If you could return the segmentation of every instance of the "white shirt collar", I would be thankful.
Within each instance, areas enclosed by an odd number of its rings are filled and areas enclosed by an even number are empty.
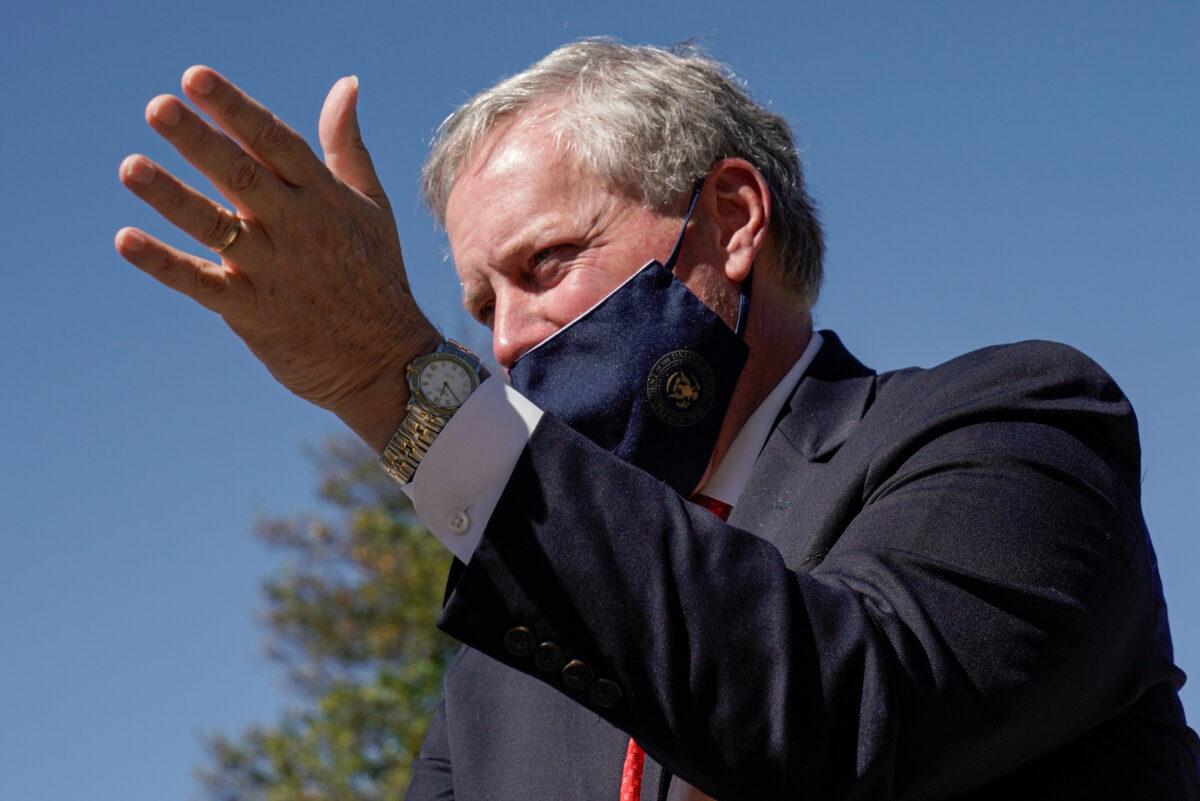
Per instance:
[[[796,362],[748,419],[738,433],[714,474],[699,492],[734,506],[750,477],[754,464],[765,445],[773,424],[783,406],[824,342],[819,332],[814,331],[806,348]]]

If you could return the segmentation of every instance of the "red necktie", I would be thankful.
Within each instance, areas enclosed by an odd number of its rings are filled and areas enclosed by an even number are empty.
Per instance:
[[[619,801],[639,801],[641,794],[641,787],[645,756],[644,750],[631,738],[628,745],[622,774]],[[688,500],[706,509],[723,520],[728,520],[733,507],[729,504],[708,496],[696,494]]]

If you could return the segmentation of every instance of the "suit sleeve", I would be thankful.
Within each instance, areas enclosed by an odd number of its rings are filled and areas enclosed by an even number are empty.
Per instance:
[[[861,506],[814,569],[789,569],[774,546],[687,503],[651,477],[612,458],[548,415],[542,419],[518,462],[471,562],[452,585],[440,624],[452,636],[559,689],[626,731],[669,770],[714,797],[842,799],[952,794],[982,784],[1067,741],[1131,703],[1162,670],[1153,639],[1155,577],[1137,500],[1136,479],[1115,469],[1105,442],[1128,437],[1133,415],[1107,414],[1113,401],[1091,398],[1080,413],[1089,423],[1065,426],[1032,414],[965,412],[944,417],[899,448],[881,448],[863,479]],[[535,642],[553,642],[592,671],[586,689],[573,688],[560,671],[543,672],[527,650],[506,648],[506,634],[518,626],[531,631]]]
[[[450,420],[426,453],[412,481],[401,488],[413,501],[419,518],[436,538],[461,562],[469,562],[515,463],[542,415],[542,411],[494,375],[485,380]]]

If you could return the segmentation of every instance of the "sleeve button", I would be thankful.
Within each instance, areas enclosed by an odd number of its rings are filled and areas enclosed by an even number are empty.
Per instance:
[[[562,677],[564,684],[571,689],[579,691],[586,691],[593,682],[595,678],[593,669],[581,660],[573,659],[565,665],[562,671]]]
[[[598,679],[589,689],[589,697],[596,706],[603,708],[611,708],[620,700],[622,693],[618,685],[613,681],[606,679]]]
[[[566,662],[565,656],[560,646],[552,641],[547,641],[539,644],[534,652],[534,661],[537,669],[545,673],[557,673],[562,670]]]
[[[509,653],[520,658],[528,657],[533,651],[535,641],[531,630],[524,626],[519,626],[510,629],[505,635],[504,644]]]
[[[448,515],[446,521],[446,525],[451,532],[457,534],[463,534],[469,529],[471,521],[469,516],[465,510],[455,510]]]

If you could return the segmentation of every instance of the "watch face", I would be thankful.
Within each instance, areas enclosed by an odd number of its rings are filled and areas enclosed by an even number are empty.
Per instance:
[[[456,409],[464,402],[475,386],[474,376],[469,370],[457,361],[450,358],[438,358],[431,361],[420,369],[417,379],[417,385],[420,391],[431,404],[449,409]]]

